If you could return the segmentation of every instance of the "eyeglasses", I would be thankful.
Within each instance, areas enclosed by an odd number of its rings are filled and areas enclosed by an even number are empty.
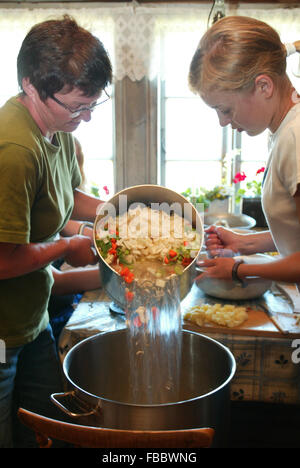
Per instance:
[[[88,106],[82,107],[78,109],[73,109],[67,105],[62,102],[54,96],[51,96],[51,100],[52,99],[58,104],[68,111],[69,111],[73,118],[74,117],[75,117],[86,111],[93,112],[96,107],[102,104],[110,99],[110,95],[107,93],[105,89],[103,90],[106,96],[106,98],[101,101],[96,103],[91,106]]]

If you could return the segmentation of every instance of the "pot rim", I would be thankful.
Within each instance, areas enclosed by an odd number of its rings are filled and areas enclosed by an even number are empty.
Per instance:
[[[203,246],[204,238],[204,224],[199,213],[195,207],[186,197],[175,191],[166,187],[156,184],[140,184],[125,188],[114,194],[111,198],[100,205],[100,210],[105,209],[105,206],[112,202],[112,200],[118,199],[119,196],[131,190],[142,188],[148,188],[161,189],[175,194],[190,206],[194,212],[200,227],[201,232],[199,231],[201,235],[200,246],[197,254],[193,260],[188,266],[184,268],[183,273],[185,273],[196,262],[197,258],[200,253]],[[96,227],[98,222],[100,218],[100,214],[98,211],[93,224],[93,239],[94,247],[99,257],[99,260],[115,274],[119,277],[121,277],[121,275],[109,265],[100,253],[96,241]],[[131,203],[139,203],[138,199],[137,201]]]
[[[96,339],[101,335],[125,333],[128,329],[124,328],[118,330],[101,332],[86,338],[75,345],[69,350],[63,362],[63,368],[64,374],[68,381],[72,384],[76,391],[94,399],[124,406],[144,408],[155,408],[168,407],[174,405],[187,404],[187,403],[206,398],[212,395],[228,385],[232,379],[236,371],[236,362],[233,354],[230,349],[218,341],[206,335],[193,331],[182,329],[182,333],[191,334],[199,336],[223,349],[230,359],[231,363],[231,369],[229,375],[223,383],[209,392],[189,399],[166,403],[148,404],[139,404],[114,400],[90,393],[75,384],[68,374],[67,365],[68,362],[71,358],[72,353],[75,353],[77,349],[84,345],[88,341],[92,341]]]

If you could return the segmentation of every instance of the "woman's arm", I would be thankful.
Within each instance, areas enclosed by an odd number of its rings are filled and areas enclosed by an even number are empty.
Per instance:
[[[74,208],[70,219],[74,220],[89,221],[94,222],[97,213],[97,209],[103,202],[98,198],[76,189],[74,192]]]
[[[54,282],[52,289],[52,294],[56,295],[75,294],[81,292],[97,289],[101,287],[100,274],[98,266],[97,267],[69,269],[64,271],[58,270],[56,268],[52,267]]]
[[[245,255],[249,255],[257,253],[272,252],[277,250],[271,235],[270,231],[265,231],[261,232],[257,232],[252,234],[241,234],[240,241],[240,250],[241,254]]]
[[[300,283],[300,252],[298,252],[282,259],[275,260],[265,263],[250,264],[244,263],[240,264],[237,271],[238,278],[243,279],[253,276],[257,276],[275,281],[279,281],[293,283]],[[205,267],[205,271],[195,279],[201,280],[207,277],[230,280],[232,279],[232,270],[235,260],[232,258],[218,257],[220,258],[208,259],[203,260],[197,263],[201,267]]]
[[[60,258],[64,258],[69,265],[76,267],[80,267],[97,263],[98,257],[92,249],[93,243],[91,234],[92,230],[86,229],[84,235],[72,235],[78,232],[78,223],[71,223],[65,227],[63,234],[67,237],[61,237],[58,241],[41,243],[18,244],[6,243],[0,243],[0,279],[7,279],[23,275],[39,269],[47,265]],[[96,214],[97,207],[102,203],[98,198],[88,195],[76,189],[74,195],[74,205],[73,216],[78,220],[94,221]]]
[[[241,264],[238,268],[238,277],[242,279],[248,276],[258,276],[269,279],[275,281],[279,281],[293,283],[300,283],[300,251],[281,259],[272,261],[267,263],[257,264]]]
[[[78,234],[81,227],[83,223],[82,221],[73,220],[69,220],[68,222],[63,229],[60,234],[65,237],[69,237]],[[91,238],[93,238],[93,228],[88,226],[85,226],[81,234],[87,236]]]
[[[60,258],[64,258],[66,262],[72,266],[77,267],[84,266],[90,264],[94,264],[98,261],[98,257],[92,249],[92,240],[88,237],[76,235],[76,236],[64,238],[52,242],[38,243],[20,244],[0,243],[0,279],[7,279],[23,275],[39,269],[47,265]]]

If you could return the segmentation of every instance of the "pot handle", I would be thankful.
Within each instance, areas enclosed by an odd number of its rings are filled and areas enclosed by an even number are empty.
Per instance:
[[[82,235],[83,231],[84,231],[85,227],[88,227],[93,228],[94,227],[93,223],[85,221],[86,222],[82,222],[79,227],[78,234],[81,235]]]
[[[93,229],[94,226],[93,223],[89,222],[86,221],[86,222],[81,223],[79,227],[78,234],[79,235],[83,235],[83,230],[84,232],[85,227],[89,227]],[[92,249],[96,255],[98,252],[93,246]]]
[[[93,409],[88,412],[78,413],[73,412],[71,411],[62,404],[59,400],[60,399],[65,399],[69,397],[74,398],[75,396],[75,391],[68,391],[70,392],[61,393],[57,393],[51,394],[51,399],[55,405],[59,407],[63,412],[70,416],[74,418],[79,417],[83,417],[92,415],[96,413],[100,409],[100,405],[99,404]]]
[[[196,273],[201,274],[205,272],[207,270],[205,269],[207,268],[203,267],[196,266],[195,269]]]

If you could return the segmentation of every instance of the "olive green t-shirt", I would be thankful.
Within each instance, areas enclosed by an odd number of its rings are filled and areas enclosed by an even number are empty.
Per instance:
[[[27,109],[14,96],[0,110],[0,242],[19,244],[49,242],[61,231],[71,214],[73,207],[73,190],[80,184],[81,178],[76,156],[73,138],[70,134],[59,132],[55,133],[55,145],[45,139]],[[33,340],[48,325],[47,307],[53,281],[50,265],[39,270],[11,279],[0,280],[0,337],[5,343],[6,347],[15,347]]]

